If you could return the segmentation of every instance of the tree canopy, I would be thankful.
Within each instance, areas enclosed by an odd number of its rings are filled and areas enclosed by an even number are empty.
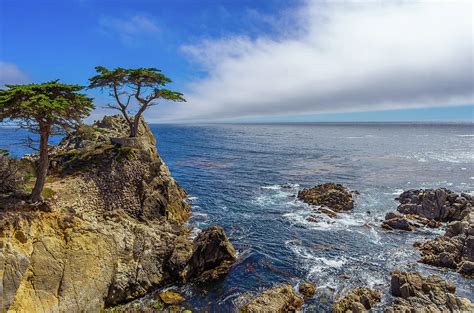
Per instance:
[[[173,81],[167,77],[158,69],[154,68],[146,68],[126,69],[120,67],[110,70],[102,66],[97,66],[95,71],[99,74],[89,79],[89,88],[97,88],[109,90],[109,95],[114,98],[116,103],[107,105],[110,108],[120,110],[130,127],[130,136],[133,137],[137,136],[137,131],[139,120],[143,112],[151,106],[158,104],[158,100],[161,99],[176,102],[184,102],[185,100],[182,93],[170,90],[164,87]]]
[[[62,84],[57,80],[38,84],[12,85],[6,85],[7,89],[0,90],[0,122],[9,121],[15,121],[22,127],[24,127],[40,135],[39,150],[39,158],[36,170],[36,182],[31,197],[34,202],[40,200],[49,166],[48,149],[48,143],[49,135],[57,128],[68,129],[75,126],[94,109],[92,99],[83,94],[77,93],[84,87],[76,85]]]

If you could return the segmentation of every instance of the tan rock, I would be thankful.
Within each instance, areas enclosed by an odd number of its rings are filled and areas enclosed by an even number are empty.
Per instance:
[[[312,283],[307,282],[303,282],[299,285],[299,289],[298,289],[300,293],[301,294],[306,298],[311,298],[315,295],[316,291],[316,286]]]
[[[381,300],[381,296],[379,292],[375,290],[370,289],[366,287],[358,287],[350,291],[339,299],[337,299],[333,305],[332,310],[335,313],[344,313],[348,311],[359,312],[365,312],[373,307],[378,302]]]
[[[248,304],[239,309],[241,313],[279,313],[294,312],[299,310],[303,306],[304,302],[302,298],[296,294],[291,285],[281,285],[266,291],[252,299]]]
[[[180,303],[184,301],[185,300],[183,296],[179,293],[171,290],[166,290],[168,291],[161,292],[159,295],[160,298],[165,304],[170,305],[175,305]]]

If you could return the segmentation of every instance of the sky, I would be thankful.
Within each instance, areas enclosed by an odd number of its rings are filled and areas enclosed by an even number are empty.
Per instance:
[[[150,122],[227,122],[396,121],[474,121],[474,0],[456,1],[322,1],[300,0],[91,0],[0,0],[0,86],[7,84],[37,83],[59,78],[62,82],[87,85],[87,79],[95,74],[94,67],[100,65],[110,68],[157,67],[174,81],[167,87],[184,93],[187,103],[162,103],[147,110],[146,117]],[[98,119],[101,115],[115,113],[104,108],[113,99],[97,90],[85,90],[94,98],[97,108],[90,119]]]

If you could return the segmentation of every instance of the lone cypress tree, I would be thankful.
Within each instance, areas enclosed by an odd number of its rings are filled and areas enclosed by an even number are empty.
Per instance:
[[[155,68],[142,68],[132,69],[116,68],[113,70],[109,70],[105,67],[101,66],[96,66],[97,75],[89,79],[90,83],[89,88],[100,88],[102,91],[104,88],[109,90],[109,95],[115,99],[116,104],[109,104],[108,107],[120,111],[129,125],[130,129],[130,137],[136,137],[140,118],[145,110],[154,105],[158,105],[158,100],[162,99],[177,102],[184,102],[183,94],[164,88],[168,83],[171,83],[171,79],[162,74],[161,71]],[[133,106],[136,107],[135,113],[131,112]]]
[[[56,80],[39,84],[13,85],[6,85],[7,89],[0,90],[0,122],[7,121],[14,121],[31,132],[39,134],[39,160],[36,169],[36,181],[31,196],[31,201],[36,202],[42,199],[41,195],[44,187],[49,166],[49,155],[48,142],[50,134],[58,129],[68,129],[75,126],[94,109],[92,99],[83,94],[77,93],[85,87],[74,85],[63,84]]]

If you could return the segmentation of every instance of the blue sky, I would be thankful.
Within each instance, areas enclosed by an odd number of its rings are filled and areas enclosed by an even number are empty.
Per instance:
[[[472,23],[464,12],[466,7],[432,8],[393,5],[379,6],[330,5],[319,1],[244,0],[106,1],[82,0],[56,1],[48,0],[40,1],[4,0],[0,3],[0,54],[1,84],[10,83],[39,82],[58,78],[67,83],[86,84],[96,65],[130,67],[158,67],[174,80],[172,87],[188,95],[188,103],[178,106],[166,103],[146,114],[151,121],[199,120],[210,121],[267,121],[464,120],[473,120],[472,30],[467,29]],[[399,38],[398,33],[406,39],[399,42],[384,41],[361,21],[375,15],[387,16],[394,21],[382,25],[387,37]],[[450,39],[429,23],[448,10],[448,29],[472,36]],[[403,16],[403,22],[410,23],[410,18],[431,27],[414,27],[414,36],[439,31],[435,39],[424,36],[418,41],[411,38],[397,16]],[[94,91],[87,91],[95,97],[99,108],[108,101],[106,96]],[[427,57],[418,54],[429,46],[435,52]],[[393,47],[394,56],[387,56],[387,47]],[[421,65],[413,66],[413,58],[419,58]],[[97,117],[106,111],[99,109],[93,117]],[[395,53],[401,46],[404,53]],[[320,51],[331,51],[329,56]]]

